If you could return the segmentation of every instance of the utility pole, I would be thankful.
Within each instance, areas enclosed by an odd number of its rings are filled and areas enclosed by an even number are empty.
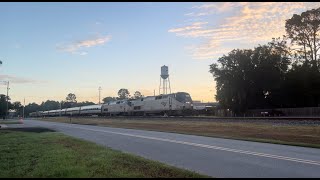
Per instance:
[[[24,114],[25,102],[25,97],[24,99],[23,112],[23,120],[24,118]]]
[[[60,110],[62,109],[61,106],[61,102],[63,101],[60,101]],[[61,115],[61,110],[59,115],[60,117]]]
[[[100,103],[100,95],[101,87],[98,88],[99,92],[99,105]]]
[[[8,92],[10,88],[9,87],[9,81],[7,81],[7,107],[6,116],[7,118],[9,114],[8,111],[8,103],[9,99]]]

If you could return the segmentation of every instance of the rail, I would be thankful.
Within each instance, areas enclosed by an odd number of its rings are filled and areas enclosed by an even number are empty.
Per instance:
[[[106,119],[136,119],[134,120],[143,119],[164,119],[162,120],[169,119],[174,119],[193,120],[203,120],[207,121],[214,120],[295,120],[299,121],[314,120],[320,120],[320,117],[286,117],[282,116],[278,117],[226,117],[206,116],[171,116],[167,117],[161,116],[72,116],[72,118],[86,118],[91,117],[89,118]]]

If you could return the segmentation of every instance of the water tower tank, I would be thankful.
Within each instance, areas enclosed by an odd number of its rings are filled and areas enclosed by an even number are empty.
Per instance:
[[[165,65],[161,67],[161,76],[163,79],[167,79],[169,77],[168,70],[168,66],[165,66]]]

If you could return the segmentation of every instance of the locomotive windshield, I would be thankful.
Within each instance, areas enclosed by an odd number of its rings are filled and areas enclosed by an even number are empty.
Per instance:
[[[180,92],[176,94],[176,100],[182,103],[187,103],[187,102],[191,103],[192,101],[192,100],[189,94],[187,93]]]

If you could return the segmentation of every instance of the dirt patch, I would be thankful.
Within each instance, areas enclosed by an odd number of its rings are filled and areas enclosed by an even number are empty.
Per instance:
[[[13,131],[26,132],[32,132],[36,133],[51,132],[55,132],[55,131],[50,129],[39,127],[23,127],[21,128],[7,128],[3,130],[7,130]]]

